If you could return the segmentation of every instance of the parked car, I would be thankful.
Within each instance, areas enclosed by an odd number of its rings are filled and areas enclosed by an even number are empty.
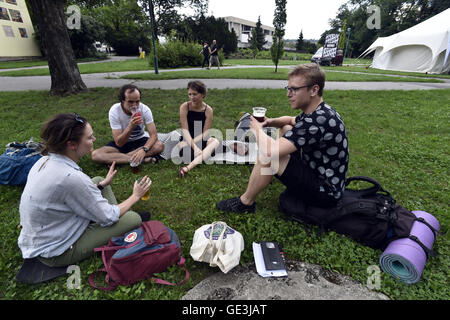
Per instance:
[[[332,58],[330,57],[322,57],[323,53],[323,47],[320,47],[315,54],[311,57],[311,62],[320,64],[322,66],[329,66],[333,65],[337,66],[341,66],[343,62],[343,51],[339,49],[337,50],[336,55],[336,56]]]
[[[97,51],[105,53],[107,53],[107,46],[98,41],[97,40],[94,44],[95,47]]]

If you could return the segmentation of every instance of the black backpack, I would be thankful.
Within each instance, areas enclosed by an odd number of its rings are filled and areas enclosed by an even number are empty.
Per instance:
[[[409,236],[414,221],[419,221],[427,225],[437,236],[437,231],[422,218],[418,218],[410,211],[397,204],[395,199],[374,179],[362,176],[355,176],[347,179],[344,192],[336,207],[328,208],[322,208],[307,205],[292,192],[287,189],[280,194],[280,210],[286,214],[289,219],[306,224],[320,225],[320,233],[326,230],[332,230],[338,233],[346,235],[363,244],[370,247],[384,250],[389,243],[394,240],[408,237],[417,242],[422,246],[427,254],[433,253],[415,237]],[[352,181],[365,181],[374,185],[368,188],[358,190],[347,188]]]

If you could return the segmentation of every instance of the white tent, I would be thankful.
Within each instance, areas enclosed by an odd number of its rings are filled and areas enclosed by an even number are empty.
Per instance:
[[[386,37],[380,37],[361,55],[364,56],[375,50],[372,67],[379,69],[388,70],[421,72],[436,73],[448,73],[450,70],[450,8],[440,13],[417,25],[396,34]]]

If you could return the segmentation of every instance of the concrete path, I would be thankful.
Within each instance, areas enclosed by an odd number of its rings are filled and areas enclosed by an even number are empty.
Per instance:
[[[110,74],[86,74],[82,75],[82,79],[88,88],[103,87],[114,88],[118,88],[127,83],[133,83],[141,88],[180,89],[185,89],[189,79],[157,80],[148,80],[106,79],[105,77],[117,75],[114,73]],[[443,89],[450,89],[450,82],[442,83],[401,82],[400,82],[326,82],[325,90],[420,90]],[[249,88],[262,89],[266,88],[277,89],[284,88],[287,84],[287,80],[265,80],[243,79],[200,79],[211,89],[229,89]],[[16,91],[39,90],[50,90],[51,84],[50,76],[36,76],[32,77],[0,77],[0,91]]]
[[[87,74],[83,74],[82,79],[88,88],[103,87],[114,88],[118,88],[127,83],[133,83],[142,88],[147,88],[152,89],[156,88],[169,90],[174,89],[185,89],[188,79],[160,80],[140,80],[120,79],[122,75],[154,72],[151,70],[133,71],[103,73]],[[331,81],[326,83],[325,90],[417,90],[446,89],[450,89],[450,79],[442,79],[446,83],[398,82],[335,82]],[[275,89],[284,88],[287,84],[287,80],[265,80],[243,79],[202,79],[209,89],[231,89],[248,88],[263,89],[268,88]],[[50,76],[0,77],[0,91],[50,90],[51,84]],[[273,66],[233,66],[229,67],[223,67],[223,69],[245,68],[273,68]],[[198,68],[187,68],[183,69],[164,70],[163,72],[190,70],[198,70]],[[20,69],[41,68],[47,68],[47,66],[40,66],[38,67],[22,68]],[[130,57],[114,57],[115,60],[125,59]],[[278,68],[293,68],[293,66],[281,66]],[[358,74],[359,72],[342,71],[340,72],[354,73]],[[379,74],[385,76],[391,76],[384,74]],[[339,72],[330,70],[329,72]],[[100,63],[98,62],[88,62],[91,63]],[[8,71],[4,69],[2,71]]]

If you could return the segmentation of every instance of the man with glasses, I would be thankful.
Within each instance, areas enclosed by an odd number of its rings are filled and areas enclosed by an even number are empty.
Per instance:
[[[156,163],[158,158],[154,157],[164,151],[164,144],[158,140],[156,128],[150,108],[141,102],[141,92],[136,86],[129,84],[123,86],[119,92],[119,97],[120,103],[116,103],[110,108],[109,115],[109,120],[114,140],[109,142],[106,146],[97,149],[92,152],[92,160],[101,163],[110,164],[114,161],[118,164],[122,164],[131,162],[138,163]]]
[[[289,80],[287,88],[287,95],[292,109],[302,111],[297,117],[285,116],[271,119],[265,118],[263,122],[258,122],[255,118],[251,117],[250,127],[256,138],[259,152],[258,160],[253,169],[245,192],[239,197],[221,201],[216,204],[218,209],[227,212],[255,212],[256,203],[255,198],[270,184],[273,174],[285,185],[291,194],[295,194],[307,204],[322,207],[333,207],[341,197],[344,189],[349,157],[347,135],[345,126],[339,114],[322,100],[322,95],[325,82],[325,73],[316,63],[298,66],[288,74]],[[263,131],[264,126],[280,128],[280,138],[274,140]]]

